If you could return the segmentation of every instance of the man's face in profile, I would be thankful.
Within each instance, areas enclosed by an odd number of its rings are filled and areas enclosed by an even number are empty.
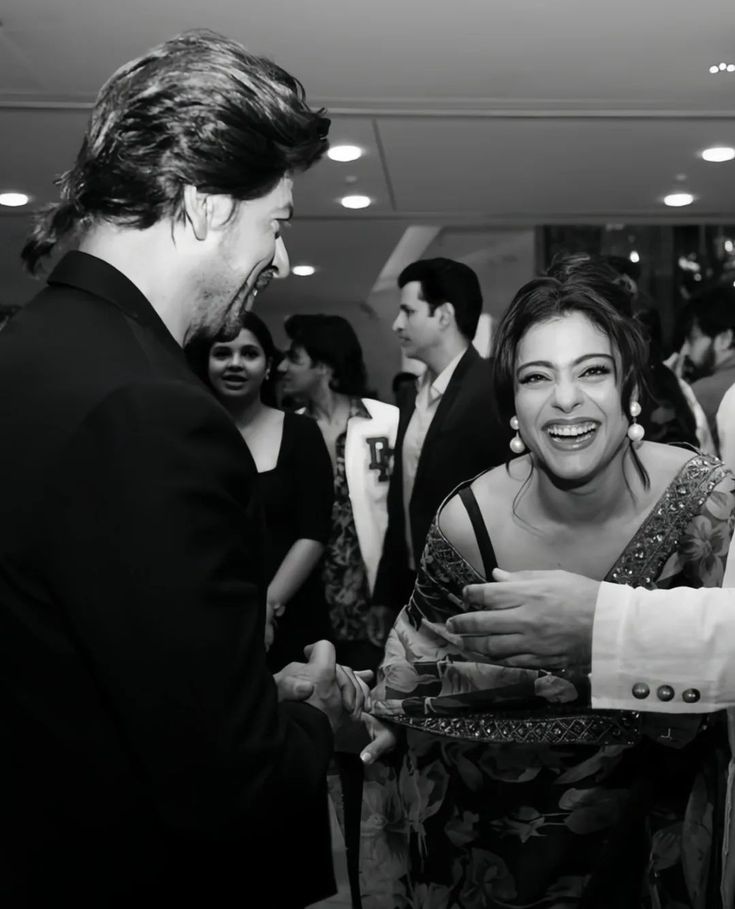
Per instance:
[[[293,213],[292,180],[285,175],[268,194],[252,200],[234,201],[231,217],[214,235],[204,269],[199,276],[199,305],[193,333],[213,337],[221,333],[228,337],[235,337],[239,331],[243,312],[252,306],[256,294],[263,290],[273,277],[286,277],[289,273],[289,262],[282,235],[283,226],[290,221]]]

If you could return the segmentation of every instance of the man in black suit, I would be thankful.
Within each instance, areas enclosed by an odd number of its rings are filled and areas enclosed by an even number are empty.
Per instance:
[[[388,525],[374,592],[374,603],[384,605],[386,624],[408,600],[429,527],[440,504],[457,484],[509,458],[510,431],[499,422],[492,383],[491,362],[481,357],[472,344],[482,309],[482,294],[476,273],[464,264],[444,257],[415,261],[404,269],[397,282],[401,292],[399,313],[393,325],[405,355],[426,365],[412,406],[401,411],[388,498]]]
[[[2,521],[0,525],[0,643],[3,743],[0,753],[0,892],[3,908],[69,905],[99,909],[121,906],[303,906],[334,891],[326,797],[326,775],[334,731],[347,707],[360,707],[360,685],[349,671],[335,666],[332,644],[318,642],[307,664],[292,664],[274,680],[266,670],[264,646],[265,603],[254,463],[227,414],[188,370],[181,346],[193,336],[239,326],[239,314],[268,279],[289,272],[280,228],[291,216],[291,173],[309,167],[326,150],[327,119],[307,106],[300,84],[280,68],[211,32],[178,36],[117,71],[98,96],[76,164],[61,179],[61,200],[40,220],[22,255],[32,271],[61,239],[77,245],[54,269],[45,288],[3,330],[0,342]],[[270,875],[274,857],[288,873]]]

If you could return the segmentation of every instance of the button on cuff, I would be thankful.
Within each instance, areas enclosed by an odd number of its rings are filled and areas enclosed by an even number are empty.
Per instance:
[[[674,698],[675,694],[674,688],[669,685],[662,685],[657,688],[657,696],[659,700],[666,702],[670,701]]]

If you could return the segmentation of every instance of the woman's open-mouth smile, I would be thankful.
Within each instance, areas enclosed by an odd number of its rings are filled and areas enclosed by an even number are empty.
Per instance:
[[[577,420],[573,421],[549,421],[543,428],[552,444],[555,448],[565,451],[576,450],[586,447],[592,443],[600,426],[599,421],[589,420]]]

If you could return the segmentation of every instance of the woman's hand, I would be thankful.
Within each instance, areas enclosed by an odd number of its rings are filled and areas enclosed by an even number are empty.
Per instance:
[[[371,743],[363,749],[360,755],[363,764],[371,764],[384,754],[390,751],[397,745],[398,735],[394,728],[373,716],[363,712],[362,719],[371,737]]]

